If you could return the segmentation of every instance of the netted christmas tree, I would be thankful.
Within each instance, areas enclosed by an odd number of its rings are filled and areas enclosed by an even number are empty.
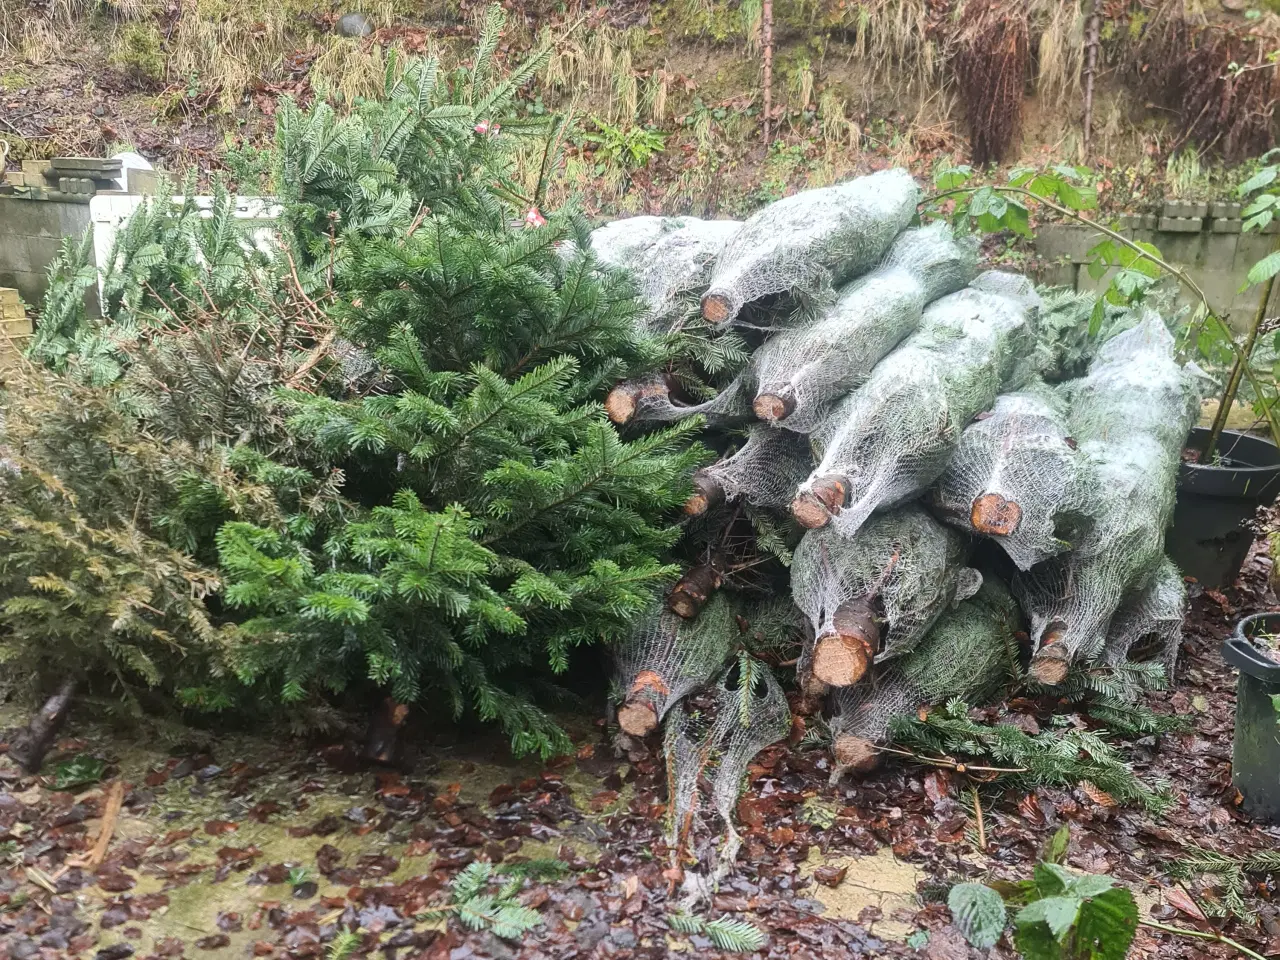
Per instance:
[[[1030,673],[1043,684],[1064,681],[1069,666],[1075,659],[1091,660],[1103,652],[1109,625],[1126,592],[1147,586],[1163,557],[1164,532],[1172,516],[1175,480],[1184,440],[1198,417],[1204,378],[1196,369],[1180,367],[1173,356],[1173,339],[1159,315],[1147,312],[1137,325],[1103,344],[1086,377],[1067,385],[1068,423],[1083,458],[1088,501],[1083,508],[1087,521],[1068,553],[1039,565],[1019,577],[1014,585],[1028,613],[1035,650]]]

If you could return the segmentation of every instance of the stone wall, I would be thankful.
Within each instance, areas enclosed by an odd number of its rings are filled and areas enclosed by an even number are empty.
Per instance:
[[[1238,331],[1243,331],[1256,310],[1261,289],[1252,287],[1243,290],[1250,267],[1273,250],[1280,239],[1280,221],[1260,232],[1243,233],[1240,204],[1173,202],[1164,204],[1159,214],[1133,215],[1121,218],[1120,230],[1126,237],[1155,244],[1166,261],[1183,269],[1204,291],[1214,309]],[[1111,273],[1096,280],[1087,271],[1088,251],[1103,238],[1091,228],[1072,224],[1048,224],[1039,228],[1035,243],[1038,255],[1049,262],[1037,278],[1046,283],[1068,285],[1080,290],[1102,290],[1110,284]],[[1270,315],[1280,310],[1280,284],[1267,308]],[[1197,301],[1180,289],[1177,302],[1191,306]]]

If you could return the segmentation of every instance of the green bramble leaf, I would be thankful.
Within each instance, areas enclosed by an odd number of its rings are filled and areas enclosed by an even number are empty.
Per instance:
[[[1050,838],[1046,843],[1041,858],[1043,862],[1061,864],[1065,861],[1070,839],[1070,824],[1063,824]],[[1090,324],[1091,336],[1095,335],[1092,330],[1093,324],[1092,319]]]
[[[1237,188],[1237,194],[1241,197],[1247,196],[1255,191],[1267,186],[1274,182],[1280,172],[1280,167],[1274,166],[1266,166],[1259,170]]]
[[[1035,901],[1024,908],[1016,915],[1015,922],[1016,928],[1020,930],[1025,926],[1042,923],[1047,925],[1054,938],[1060,943],[1064,943],[1079,915],[1084,900],[1074,896],[1051,896]]]
[[[1274,251],[1253,265],[1246,276],[1249,284],[1254,285],[1262,283],[1280,273],[1280,251]]]
[[[986,885],[977,883],[962,883],[953,887],[948,896],[948,906],[951,911],[955,924],[971,945],[978,949],[991,949],[999,939],[1007,923],[1006,907],[1000,894]]]
[[[934,184],[939,191],[947,191],[959,188],[972,177],[973,171],[971,166],[967,165],[945,166],[934,174]]]
[[[1084,960],[1124,960],[1134,939],[1138,922],[1138,909],[1129,889],[1114,886],[1106,891],[1087,900],[1081,910],[1074,936],[1074,957]]]

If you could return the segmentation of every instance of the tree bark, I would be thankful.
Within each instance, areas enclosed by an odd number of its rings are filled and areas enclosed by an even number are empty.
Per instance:
[[[816,638],[813,660],[813,678],[832,687],[852,686],[866,675],[880,646],[881,633],[870,598],[863,597],[839,606],[833,617],[834,632]]]
[[[725,494],[722,486],[712,477],[703,471],[698,471],[693,478],[695,491],[685,503],[683,510],[687,516],[702,516],[711,509],[723,503],[725,499]]]
[[[78,685],[76,679],[68,678],[63,683],[58,692],[49,698],[37,713],[33,715],[25,729],[9,749],[9,756],[29,774],[38,773],[45,757],[65,723]]]
[[[396,761],[399,745],[399,732],[409,712],[409,706],[398,702],[392,697],[386,697],[376,710],[370,721],[365,744],[361,755],[364,760],[381,764],[392,764]]]
[[[1098,0],[1090,0],[1088,7],[1085,47],[1084,90],[1083,150],[1086,161],[1090,150],[1094,83],[1100,39],[1101,17],[1098,8]]]
[[[773,7],[772,0],[762,0],[762,20],[761,25],[762,35],[763,75],[763,138],[767,149],[772,139],[771,121],[772,103],[773,33]]]
[[[667,605],[670,610],[685,619],[696,618],[711,595],[723,582],[720,574],[711,564],[702,564],[691,568],[680,578],[668,598]]]
[[[808,529],[816,529],[825,526],[833,516],[838,515],[844,504],[849,489],[845,477],[835,476],[821,477],[813,483],[811,490],[800,494],[793,500],[791,508],[794,517],[800,525]]]

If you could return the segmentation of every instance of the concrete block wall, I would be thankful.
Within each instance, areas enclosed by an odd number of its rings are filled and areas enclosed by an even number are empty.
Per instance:
[[[37,304],[42,300],[47,284],[47,269],[57,255],[64,238],[80,239],[90,226],[89,196],[84,196],[76,201],[33,199],[15,195],[0,195],[0,287],[15,288],[27,303]]]
[[[1122,217],[1119,231],[1128,238],[1155,244],[1166,261],[1181,268],[1203,289],[1212,306],[1237,332],[1243,332],[1256,310],[1260,293],[1259,287],[1245,287],[1249,268],[1272,251],[1280,238],[1280,221],[1262,232],[1243,233],[1240,204],[1169,202],[1157,213]],[[1104,290],[1110,283],[1114,270],[1095,280],[1087,271],[1088,251],[1103,238],[1095,230],[1075,224],[1045,224],[1038,230],[1035,242],[1038,255],[1049,262],[1037,279],[1045,283],[1071,286],[1079,290]],[[1195,298],[1179,288],[1177,303],[1194,307]],[[1280,284],[1267,308],[1270,314],[1280,309]]]

